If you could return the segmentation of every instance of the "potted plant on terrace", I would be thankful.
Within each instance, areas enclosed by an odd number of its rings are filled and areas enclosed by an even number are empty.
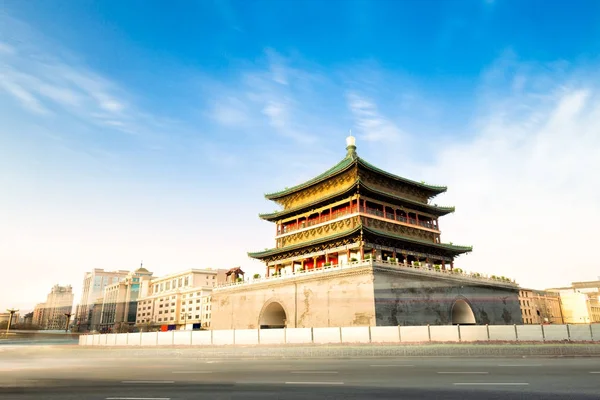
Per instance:
[[[254,280],[255,279],[259,279],[261,277],[260,274],[257,273],[253,275]]]

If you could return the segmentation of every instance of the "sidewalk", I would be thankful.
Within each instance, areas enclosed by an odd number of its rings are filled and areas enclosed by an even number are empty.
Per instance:
[[[522,356],[526,357],[539,356],[600,356],[600,343],[593,344],[570,343],[558,344],[523,343],[489,344],[426,344],[404,345],[335,345],[261,346],[213,346],[209,347],[189,346],[145,347],[79,347],[82,354],[91,357],[97,356],[124,357],[151,357],[156,356],[182,358],[249,358],[253,359],[286,358],[342,358],[353,357],[357,358],[374,357],[505,357]]]

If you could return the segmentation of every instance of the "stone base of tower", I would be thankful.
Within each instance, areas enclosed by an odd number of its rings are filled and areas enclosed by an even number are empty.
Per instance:
[[[263,281],[216,288],[212,295],[212,329],[249,329],[357,326],[371,326],[471,324],[483,324],[498,325],[522,323],[517,286],[489,281],[480,281],[451,274],[394,266],[384,263],[367,261],[349,266],[335,267],[326,270],[268,279]]]

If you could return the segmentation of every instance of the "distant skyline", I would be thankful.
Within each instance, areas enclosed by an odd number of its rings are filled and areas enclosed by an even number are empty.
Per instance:
[[[245,255],[274,245],[275,226],[258,218],[258,214],[276,209],[263,195],[311,179],[343,158],[349,129],[357,138],[357,154],[380,168],[417,181],[449,186],[434,203],[457,206],[454,214],[441,218],[442,242],[473,246],[473,253],[457,258],[456,266],[469,271],[509,276],[525,287],[542,288],[567,286],[573,281],[598,280],[600,264],[594,256],[600,223],[600,2],[592,1],[556,2],[501,0],[423,2],[419,1],[171,1],[167,3],[139,1],[4,0],[0,16],[0,263],[4,272],[0,308],[34,309],[55,284],[72,285],[78,303],[84,273],[94,268],[135,270],[141,263],[157,277],[189,268],[243,268],[248,274],[264,273],[263,265]]]

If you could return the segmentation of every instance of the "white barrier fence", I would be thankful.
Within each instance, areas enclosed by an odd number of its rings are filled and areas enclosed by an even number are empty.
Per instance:
[[[417,326],[313,328],[308,328],[221,330],[193,331],[187,330],[155,332],[80,335],[78,345],[93,346],[168,346],[251,345],[296,344],[340,344],[395,343],[509,341],[537,342],[554,341],[600,342],[600,324],[584,325],[520,325],[490,326]]]

